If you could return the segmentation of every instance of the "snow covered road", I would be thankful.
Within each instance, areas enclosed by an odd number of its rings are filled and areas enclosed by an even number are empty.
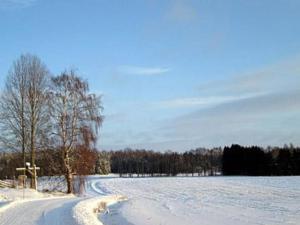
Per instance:
[[[71,195],[67,195],[56,192],[38,192],[31,189],[19,189],[6,188],[0,189],[0,225],[32,225],[56,225],[60,224],[67,225],[102,225],[95,213],[100,210],[106,210],[106,207],[117,202],[126,200],[126,197],[119,195],[107,195],[97,186],[94,185],[98,182],[90,182],[94,177],[96,181],[100,180],[98,176],[91,176],[88,180],[85,196],[78,197]],[[51,185],[55,187],[53,180],[49,183],[49,179],[45,178],[41,178],[39,184],[39,189],[42,190],[44,189],[51,190]],[[54,180],[58,181],[60,191],[64,190],[65,186],[60,179],[55,178]]]
[[[43,199],[28,201],[15,205],[11,207],[4,212],[0,214],[0,224],[3,225],[13,224],[14,225],[60,225],[75,225],[77,224],[75,220],[72,216],[72,208],[82,199],[73,197],[75,198],[65,197],[67,198],[51,198]]]

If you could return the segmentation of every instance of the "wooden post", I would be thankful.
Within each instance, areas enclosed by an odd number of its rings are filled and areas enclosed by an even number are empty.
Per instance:
[[[33,170],[33,178],[32,176],[33,182],[33,187],[32,188],[36,190],[37,190],[37,178],[36,173],[37,175],[36,170],[36,166],[34,163]]]
[[[33,183],[32,188],[36,190],[37,190],[37,174],[36,170],[38,170],[41,168],[37,167],[35,166],[37,165],[33,165],[33,167],[28,167],[30,166],[23,168],[16,168],[17,171],[24,171],[24,174],[26,170],[31,176],[32,178],[32,185]],[[25,184],[23,186],[25,189]]]

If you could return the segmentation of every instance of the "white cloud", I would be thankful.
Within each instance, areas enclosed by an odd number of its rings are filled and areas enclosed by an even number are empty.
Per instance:
[[[127,66],[122,66],[118,69],[120,73],[130,74],[135,75],[160,75],[169,72],[170,70],[169,68],[161,67],[147,67],[131,66],[125,65]]]
[[[284,93],[273,93],[255,97],[222,104],[211,108],[198,110],[193,112],[173,119],[169,121],[161,128],[161,132],[165,133],[166,137],[174,139],[182,138],[187,140],[187,144],[191,140],[197,140],[198,146],[210,146],[229,145],[233,143],[238,143],[246,145],[251,145],[255,144],[260,145],[282,145],[285,143],[290,143],[299,144],[299,138],[300,132],[299,128],[300,122],[300,103],[298,100],[300,97],[300,91],[295,91]]]
[[[220,104],[231,102],[263,95],[266,93],[251,93],[253,94],[249,94],[234,96],[205,96],[201,97],[183,98],[179,98],[165,101],[161,101],[153,105],[163,108],[175,108],[188,107],[192,107],[196,106],[202,108],[214,106]]]
[[[9,9],[24,8],[32,6],[37,0],[0,0],[0,9]]]
[[[167,125],[161,127],[161,133],[165,133],[166,137],[176,140],[180,137],[187,141],[181,144],[188,146],[192,143],[196,146],[221,146],[236,143],[247,145],[282,145],[285,143],[290,143],[299,144],[300,127],[300,93],[299,89],[300,81],[300,57],[280,62],[270,66],[238,76],[231,77],[226,80],[213,82],[203,86],[199,89],[202,96],[209,96],[215,95],[224,97],[211,97],[204,99],[197,99],[174,101],[169,105],[179,106],[198,105],[194,111],[178,117],[171,119],[165,123]],[[199,107],[204,104],[212,107]]]
[[[176,99],[160,103],[168,107],[179,107],[186,108],[194,106],[190,112],[170,119],[161,124],[160,131],[156,132],[157,136],[163,136],[171,142],[167,145],[174,149],[181,146],[183,148],[205,146],[211,147],[228,145],[235,143],[246,145],[282,145],[285,143],[293,143],[299,146],[300,124],[300,93],[299,89],[300,81],[300,58],[297,57],[292,59],[284,61],[238,76],[230,77],[226,80],[213,82],[207,85],[203,85],[199,90],[199,95],[203,97]],[[182,142],[174,143],[181,138]]]
[[[253,70],[246,73],[230,77],[224,80],[210,83],[199,88],[198,96],[194,97],[177,98],[168,100],[155,102],[150,105],[151,109],[155,108],[158,113],[166,111],[167,115],[160,120],[154,121],[152,129],[139,135],[135,135],[126,136],[127,132],[120,136],[121,138],[106,141],[106,145],[110,145],[111,148],[124,147],[134,147],[161,150],[171,149],[180,151],[203,146],[208,147],[229,145],[235,143],[246,145],[282,145],[285,143],[293,143],[299,146],[300,126],[300,93],[299,89],[300,81],[300,58],[298,57],[292,59],[279,62],[273,65],[266,66],[258,70]],[[172,110],[159,111],[164,108]],[[119,140],[127,140],[123,144]],[[114,146],[115,142],[120,145]]]
[[[252,92],[259,92],[263,91],[272,92],[280,92],[293,89],[298,89],[300,82],[300,58],[298,55],[297,57],[279,62],[275,64],[267,66],[258,70],[256,70],[232,76],[224,80],[215,81],[200,86],[199,91],[203,94],[217,93],[218,95],[229,94],[235,95],[247,93]]]

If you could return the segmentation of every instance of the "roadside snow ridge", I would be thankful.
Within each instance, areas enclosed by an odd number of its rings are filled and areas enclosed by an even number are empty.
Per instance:
[[[73,217],[79,225],[103,225],[103,224],[97,217],[96,213],[98,212],[102,212],[106,210],[108,210],[108,206],[116,203],[122,201],[127,200],[127,198],[123,196],[119,195],[109,195],[111,196],[106,196],[89,198],[85,200],[81,201],[74,207],[73,208]]]

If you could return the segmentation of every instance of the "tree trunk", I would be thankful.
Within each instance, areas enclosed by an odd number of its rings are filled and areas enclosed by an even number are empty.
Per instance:
[[[72,173],[70,163],[69,155],[67,151],[65,151],[64,163],[65,171],[65,177],[67,184],[67,193],[73,193],[72,175]]]
[[[35,134],[35,125],[32,121],[31,126],[31,135],[30,139],[31,151],[31,163],[32,167],[35,167],[35,145],[34,141],[36,140],[34,140]],[[36,178],[36,174],[35,171],[31,177],[31,188],[33,189],[37,189]],[[33,114],[32,117],[33,119]]]

